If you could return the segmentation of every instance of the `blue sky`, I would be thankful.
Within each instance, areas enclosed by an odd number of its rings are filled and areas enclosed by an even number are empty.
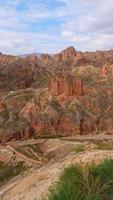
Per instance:
[[[105,49],[109,49],[113,48],[113,0],[0,0],[0,51],[7,54],[12,54],[16,55],[35,52],[54,53],[59,51],[69,46],[74,46],[77,50],[88,51],[92,51]]]

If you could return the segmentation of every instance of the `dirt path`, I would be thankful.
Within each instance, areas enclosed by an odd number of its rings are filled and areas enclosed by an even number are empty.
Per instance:
[[[113,158],[113,151],[108,151],[96,150],[96,151],[81,153],[78,154],[72,153],[68,156],[58,161],[54,164],[48,164],[44,167],[39,169],[33,169],[35,170],[31,172],[33,173],[28,174],[9,184],[7,184],[2,188],[0,190],[0,200],[40,200],[43,194],[46,194],[48,187],[52,184],[57,180],[58,176],[62,169],[71,163],[76,162],[81,162],[83,163],[90,162],[93,160],[95,160],[95,162],[100,162],[102,159],[107,158]]]
[[[15,148],[9,145],[7,145],[6,148],[10,151],[16,155],[20,158],[27,162],[33,163],[38,165],[41,164],[43,163],[41,161],[37,161],[31,158],[29,158],[16,150]]]
[[[19,146],[30,145],[28,144],[32,145],[39,144],[43,143],[46,139],[28,139],[30,140],[18,141],[13,141],[7,142],[7,145],[14,146],[15,147],[19,147],[17,146],[21,147]]]
[[[76,140],[83,141],[89,141],[87,140],[92,141],[113,141],[113,135],[101,134],[97,134],[99,135],[81,135],[70,137],[65,137],[61,139],[64,140],[70,141],[68,140],[73,141],[78,141]]]

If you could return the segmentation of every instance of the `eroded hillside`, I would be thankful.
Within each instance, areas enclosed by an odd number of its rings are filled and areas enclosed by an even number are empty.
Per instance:
[[[0,54],[0,89],[1,93],[0,100],[0,141],[3,143],[10,140],[15,139],[15,140],[33,138],[45,137],[53,136],[51,137],[63,136],[80,135],[92,133],[96,134],[102,132],[111,134],[113,131],[113,122],[112,118],[113,114],[113,91],[112,87],[113,83],[113,51],[93,52],[78,52],[72,47],[70,47],[60,53],[53,55],[41,55],[37,56],[33,55],[23,58]]]

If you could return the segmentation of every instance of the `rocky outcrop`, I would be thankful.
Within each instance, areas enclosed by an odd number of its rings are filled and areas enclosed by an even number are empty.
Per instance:
[[[77,51],[73,48],[75,47],[70,47],[66,49],[62,51],[62,52],[55,55],[53,55],[53,58],[55,62],[61,62],[68,59],[74,59],[77,53]]]
[[[113,63],[112,65],[108,65],[106,63],[102,68],[101,73],[103,77],[109,77],[113,76]]]
[[[47,83],[50,77],[50,73],[58,72],[59,69],[64,71],[63,72],[65,73],[65,71],[69,73],[70,74],[73,69],[76,69],[76,67],[81,66],[91,65],[95,67],[101,67],[105,65],[108,67],[113,64],[113,50],[108,51],[86,52],[79,52],[74,49],[74,47],[70,47],[57,54],[41,54],[40,56],[36,56],[32,54],[24,58],[13,56],[8,55],[0,54],[0,91],[7,91],[20,89],[27,88],[31,87],[31,86],[36,88],[39,87],[43,87],[47,86]]]
[[[48,54],[41,54],[38,59],[39,59],[39,61],[45,64],[49,62],[52,62],[53,61],[52,57]]]
[[[82,96],[83,94],[83,84],[82,80],[76,80],[75,77],[70,75],[66,76],[64,75],[66,74],[62,74],[58,73],[60,74],[54,76],[50,78],[49,82],[49,86],[48,87],[50,93],[51,91],[52,95],[57,96],[64,94],[66,96]]]

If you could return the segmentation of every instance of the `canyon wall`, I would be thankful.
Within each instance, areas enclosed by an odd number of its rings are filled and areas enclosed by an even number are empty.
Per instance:
[[[83,84],[82,80],[76,80],[76,78],[75,77],[70,75],[66,76],[64,75],[66,74],[58,74],[50,78],[49,83],[49,87],[48,85],[49,93],[50,91],[52,95],[57,96],[64,94],[66,96],[82,96],[83,94]]]

